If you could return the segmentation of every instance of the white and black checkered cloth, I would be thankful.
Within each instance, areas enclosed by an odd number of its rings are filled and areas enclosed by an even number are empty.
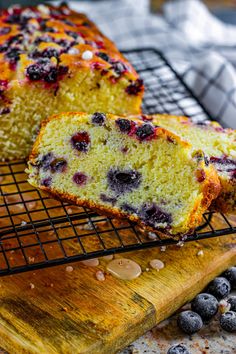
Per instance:
[[[148,47],[158,48],[166,56],[176,70],[180,73],[184,80],[213,118],[226,127],[236,128],[236,26],[224,24],[210,13],[203,3],[197,0],[178,0],[165,3],[162,15],[151,14],[149,8],[149,0],[105,0],[107,1],[79,2],[70,1],[70,7],[86,14],[99,26],[103,33],[113,40],[121,50]]]

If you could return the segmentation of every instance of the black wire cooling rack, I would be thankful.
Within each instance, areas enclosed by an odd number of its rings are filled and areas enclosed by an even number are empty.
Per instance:
[[[27,161],[16,161],[8,163],[0,163],[0,275],[12,274],[40,268],[103,256],[118,252],[124,252],[158,246],[164,246],[176,243],[175,240],[162,238],[158,236],[153,240],[153,234],[143,233],[136,225],[126,221],[120,221],[101,216],[88,209],[74,206],[50,199],[45,195],[27,184],[25,171]],[[209,119],[209,115],[182,80],[166,60],[161,53],[151,49],[125,51],[126,56],[134,66],[144,80],[146,91],[143,107],[144,113],[167,113],[190,116],[195,120]],[[222,214],[205,213],[204,218],[204,224],[186,240],[191,241],[236,233],[236,222]]]

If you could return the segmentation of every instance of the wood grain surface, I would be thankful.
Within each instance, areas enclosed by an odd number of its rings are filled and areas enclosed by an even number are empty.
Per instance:
[[[98,269],[105,270],[107,261],[102,258],[98,267],[87,267],[79,262],[72,264],[74,270],[70,272],[66,271],[66,266],[60,266],[12,276],[0,278],[0,347],[5,351],[11,354],[31,353],[50,354],[60,353],[65,354],[77,353],[84,354],[110,354],[115,353],[130,343],[156,324],[169,316],[203,289],[209,281],[228,267],[236,263],[236,234],[197,242],[187,243],[182,247],[170,245],[164,253],[158,248],[130,253],[125,256],[139,263],[143,272],[140,277],[132,281],[123,281],[106,274],[106,280],[102,282],[96,279],[95,274]],[[149,264],[150,260],[155,258],[161,259],[165,264],[165,268],[159,271],[150,269]],[[214,221],[215,227],[220,227],[223,221],[217,216]],[[199,250],[203,250],[203,256],[198,255]],[[235,225],[236,219],[232,217],[231,222]],[[116,257],[125,257],[118,254]]]

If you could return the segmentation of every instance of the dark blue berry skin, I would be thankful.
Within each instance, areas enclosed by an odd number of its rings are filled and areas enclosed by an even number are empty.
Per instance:
[[[236,289],[236,266],[235,266],[233,267],[232,267],[226,270],[222,275],[224,277],[229,281],[232,289]]]
[[[220,320],[220,324],[221,328],[228,332],[236,332],[236,312],[232,311],[229,311],[221,315]]]
[[[107,116],[103,113],[95,112],[92,116],[92,122],[93,124],[101,126],[104,125],[106,117]]]
[[[172,221],[172,219],[171,215],[163,210],[158,206],[154,203],[145,203],[141,208],[139,212],[139,215],[143,222],[147,225],[155,228],[157,223],[158,224],[163,223],[168,223],[166,224],[170,225]]]
[[[131,131],[132,125],[130,120],[120,118],[116,120],[116,123],[122,133],[127,133],[127,134]]]
[[[67,161],[65,159],[61,158],[57,158],[53,160],[50,164],[50,168],[51,172],[56,173],[60,172],[64,172],[66,170],[67,166]]]
[[[207,293],[209,293],[216,297],[219,300],[224,298],[229,295],[230,291],[231,291],[231,287],[229,282],[226,278],[222,277],[217,277],[208,285],[207,289]]]
[[[181,330],[187,334],[193,334],[197,332],[202,328],[203,324],[201,317],[196,313],[192,311],[183,311],[185,312],[181,312],[177,320],[178,325]]]
[[[167,352],[167,354],[191,354],[185,346],[181,344],[177,344],[179,345],[175,345],[169,348]]]
[[[114,169],[110,169],[107,175],[107,179],[110,189],[119,195],[125,193],[130,192],[133,190],[138,188],[141,182],[141,175],[138,171],[134,170],[126,170]]]
[[[197,295],[195,299],[192,301],[191,306],[192,311],[193,311],[199,314],[204,321],[208,321],[217,313],[218,309],[218,302],[216,298],[213,295],[205,293],[204,293]]]
[[[53,155],[52,153],[48,153],[48,154],[42,156],[41,160],[39,162],[39,167],[41,168],[45,171],[46,171],[50,168],[50,164],[53,159]]]
[[[73,135],[71,139],[71,143],[74,149],[75,149],[81,152],[87,152],[89,148],[90,144],[90,138],[88,133],[84,131],[83,132],[79,132]]]
[[[235,311],[236,313],[236,296],[230,296],[227,300],[227,301],[230,305],[230,309],[231,311]]]
[[[155,127],[152,125],[148,123],[146,123],[141,126],[138,127],[136,131],[136,135],[140,141],[146,140],[151,138],[155,136]]]

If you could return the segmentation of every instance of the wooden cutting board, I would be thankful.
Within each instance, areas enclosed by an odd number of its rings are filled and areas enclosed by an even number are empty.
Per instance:
[[[0,279],[0,347],[11,354],[31,353],[50,354],[60,353],[65,354],[77,353],[84,354],[112,354],[123,348],[156,324],[170,315],[204,288],[207,283],[226,268],[236,263],[236,235],[233,235],[186,244],[182,247],[176,246],[169,246],[165,252],[155,249],[129,253],[125,256],[135,261],[141,265],[143,272],[140,277],[132,281],[122,281],[107,274],[104,282],[98,281],[94,275],[98,269],[105,269],[107,261],[101,259],[99,267],[86,267],[80,262],[72,264],[74,270],[68,273],[62,266],[6,277]],[[161,259],[165,264],[165,268],[160,271],[154,270],[146,270],[149,266],[149,261],[155,258]],[[204,251],[202,256],[197,255],[200,250]],[[220,225],[222,221],[216,220],[216,225]],[[235,224],[235,218],[231,221]]]

